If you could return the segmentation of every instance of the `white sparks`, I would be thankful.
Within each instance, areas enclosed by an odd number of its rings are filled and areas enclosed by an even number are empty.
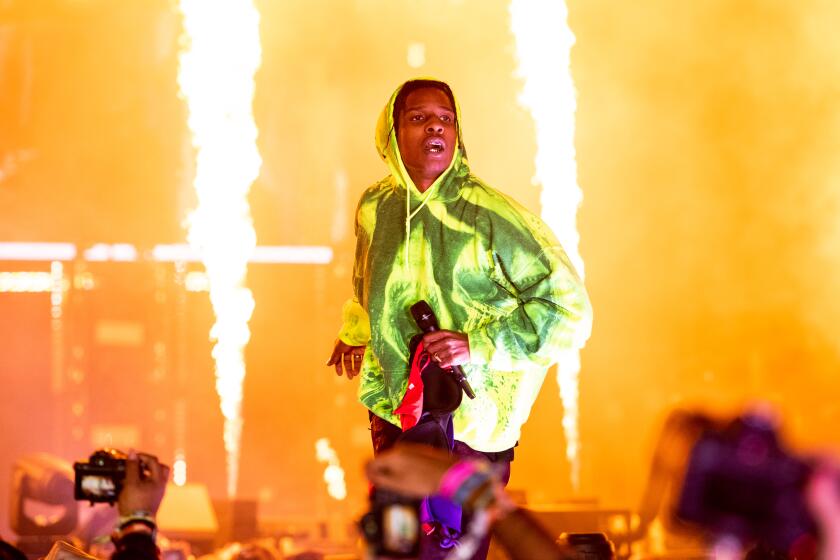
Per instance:
[[[250,0],[179,0],[183,16],[185,48],[180,54],[179,85],[189,109],[188,122],[196,152],[196,171],[194,181],[199,206],[188,217],[188,242],[201,254],[210,282],[210,298],[217,319],[209,335],[216,343],[212,352],[216,365],[216,386],[224,419],[224,443],[227,456],[227,492],[232,498],[236,493],[242,421],[241,415],[242,385],[245,376],[244,349],[250,338],[248,325],[254,306],[252,294],[244,285],[248,259],[254,251],[256,240],[247,199],[248,189],[259,173],[261,161],[256,144],[258,131],[252,113],[255,75],[261,60],[258,12]]]
[[[576,212],[582,200],[582,192],[577,183],[574,139],[576,100],[570,68],[570,53],[576,39],[567,24],[568,11],[564,2],[557,0],[510,0],[511,29],[515,37],[518,66],[517,75],[525,81],[519,100],[531,113],[535,123],[537,142],[534,182],[541,185],[542,217],[555,233],[581,277],[584,273],[583,261],[578,252],[579,236],[576,225]],[[567,457],[570,463],[572,484],[576,490],[579,486],[580,469],[578,415],[579,376],[580,366],[579,351],[574,349],[561,356],[558,363],[558,381],[564,409],[563,427],[567,442]]]
[[[328,438],[320,438],[316,443],[316,457],[319,462],[328,463],[324,473],[324,481],[326,482],[328,494],[333,498],[337,500],[344,500],[347,496],[347,491],[345,482],[344,471],[341,467],[337,454],[330,444]]]
[[[187,463],[183,452],[178,452],[173,465],[173,483],[177,486],[185,486],[187,479]]]

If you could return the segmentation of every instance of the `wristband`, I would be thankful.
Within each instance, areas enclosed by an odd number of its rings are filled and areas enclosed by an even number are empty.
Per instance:
[[[439,494],[448,499],[452,499],[457,490],[463,483],[467,479],[478,469],[478,464],[474,461],[463,460],[456,463],[447,470],[444,474],[439,485]]]
[[[138,510],[124,516],[120,516],[116,524],[115,533],[116,537],[120,538],[128,533],[137,532],[138,526],[144,526],[149,531],[142,531],[150,533],[153,539],[156,538],[157,531],[157,527],[154,516],[151,512]]]
[[[111,557],[115,559],[122,558],[134,558],[161,559],[160,550],[156,544],[155,539],[153,534],[147,530],[140,531],[130,529],[134,528],[145,527],[138,523],[129,525],[127,530],[131,531],[118,536],[112,536],[112,541],[115,548],[115,554]]]
[[[453,496],[452,500],[457,503],[465,506],[472,505],[476,497],[483,493],[483,491],[489,488],[492,481],[489,473],[482,473],[474,473],[462,483]]]
[[[470,510],[475,510],[487,508],[495,502],[495,494],[494,489],[496,485],[492,470],[487,463],[470,460],[464,460],[453,465],[444,475],[439,486],[439,495],[448,499]]]
[[[448,469],[444,474],[439,485],[439,494],[444,497],[453,500],[461,487],[471,478],[476,475],[480,476],[489,475],[491,469],[486,463],[473,460],[461,460]]]

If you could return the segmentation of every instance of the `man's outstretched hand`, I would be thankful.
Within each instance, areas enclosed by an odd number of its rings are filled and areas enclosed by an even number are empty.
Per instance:
[[[332,354],[326,365],[335,367],[336,374],[339,375],[345,374],[348,379],[352,379],[359,374],[365,350],[365,346],[351,346],[338,339],[335,344]]]

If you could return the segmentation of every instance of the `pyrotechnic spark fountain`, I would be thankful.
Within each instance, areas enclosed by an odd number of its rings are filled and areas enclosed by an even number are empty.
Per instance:
[[[511,29],[514,35],[518,60],[517,75],[525,81],[519,100],[531,113],[535,123],[537,142],[534,182],[542,186],[541,198],[543,219],[554,231],[580,275],[584,274],[583,261],[578,252],[579,235],[576,226],[576,213],[582,199],[582,192],[577,183],[574,139],[575,91],[570,69],[570,54],[575,38],[567,23],[567,7],[561,0],[510,0]],[[563,427],[567,443],[567,457],[570,463],[573,488],[578,488],[580,468],[578,416],[578,406],[580,359],[576,348],[560,357],[557,374],[564,411]]]
[[[248,325],[254,306],[252,294],[244,285],[248,259],[254,251],[256,240],[247,199],[248,188],[258,175],[261,163],[256,144],[257,130],[252,113],[255,73],[260,64],[259,15],[251,0],[180,0],[184,29],[184,50],[180,53],[179,85],[188,107],[190,128],[196,153],[194,184],[199,205],[188,217],[188,242],[201,253],[209,280],[211,302],[217,319],[209,335],[216,341],[212,353],[216,366],[216,386],[224,419],[224,443],[227,456],[227,493],[232,497],[236,492],[242,422],[241,416],[242,388],[245,371],[243,352],[250,336]]]
[[[327,484],[327,490],[329,495],[336,500],[344,500],[347,495],[344,473],[335,450],[331,448],[330,441],[326,438],[322,438],[316,441],[316,456],[319,462],[328,463],[324,473],[324,480]]]
[[[173,483],[178,486],[183,486],[186,484],[187,476],[187,465],[186,460],[182,452],[177,452],[173,466]]]

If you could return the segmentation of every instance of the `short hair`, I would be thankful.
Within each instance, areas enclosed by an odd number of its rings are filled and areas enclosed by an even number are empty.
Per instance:
[[[453,93],[450,88],[446,83],[433,80],[422,79],[418,80],[413,80],[406,82],[400,90],[395,100],[393,110],[393,116],[394,128],[398,133],[399,127],[399,118],[405,107],[406,100],[409,94],[419,89],[430,88],[440,90],[446,94],[457,116],[456,106]]]

